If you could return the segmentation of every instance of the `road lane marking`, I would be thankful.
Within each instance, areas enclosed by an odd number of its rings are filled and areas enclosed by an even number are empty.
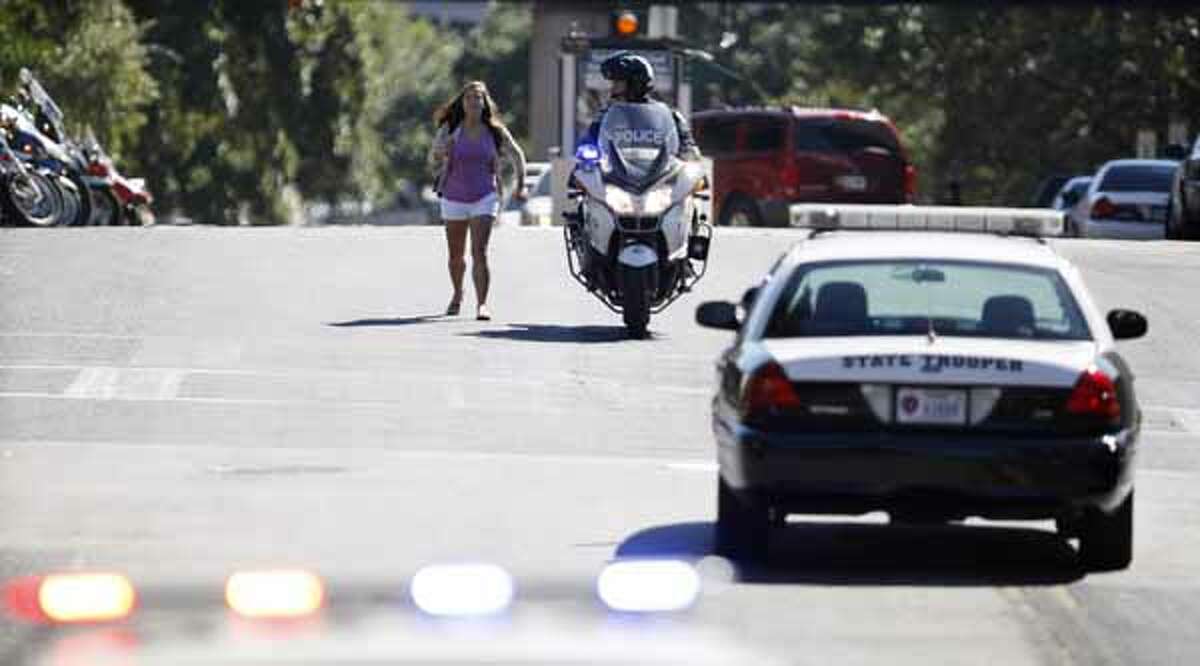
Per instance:
[[[184,371],[139,368],[86,367],[80,370],[75,380],[65,389],[62,397],[74,399],[105,400],[123,399],[128,400],[176,400],[184,375]]]
[[[672,462],[665,465],[669,469],[680,471],[697,472],[715,472],[719,469],[717,463],[713,462]]]
[[[538,463],[591,464],[663,467],[668,466],[688,466],[697,467],[708,464],[705,460],[662,458],[639,456],[624,456],[574,455],[484,451],[473,450],[451,451],[433,449],[419,450],[399,450],[387,447],[361,447],[355,452],[372,451],[383,457],[402,459],[424,459],[430,461],[445,461],[466,460],[480,462],[517,460]],[[120,448],[142,450],[159,450],[165,452],[180,452],[180,444],[162,444],[112,440],[0,439],[0,449],[84,448],[93,451],[106,448]],[[324,460],[327,455],[335,455],[340,464],[346,463],[346,449],[341,445],[325,448],[282,446],[269,446],[255,447],[252,454],[266,460],[277,460],[279,456],[291,455],[308,460]],[[245,460],[247,451],[245,446],[210,443],[204,446],[205,456],[227,452],[238,455],[239,460]],[[323,453],[314,455],[315,450]]]
[[[304,380],[319,378],[329,381],[350,380],[377,378],[402,378],[426,381],[458,382],[465,384],[492,384],[533,388],[544,388],[548,385],[558,383],[586,386],[590,384],[611,389],[623,389],[628,387],[628,382],[622,379],[573,374],[539,380],[524,379],[508,376],[441,375],[434,373],[407,373],[389,370],[373,372],[365,371],[347,371],[316,369],[253,369],[137,366],[117,368],[105,368],[75,364],[38,364],[30,363],[8,364],[0,363],[0,370],[41,370],[52,371],[93,369],[98,370],[139,371],[193,375],[225,376]],[[712,397],[712,388],[677,385],[646,386],[646,388],[657,393]]]
[[[74,381],[64,391],[64,397],[87,399],[104,399],[112,397],[114,387],[118,378],[118,369],[109,367],[86,367],[81,370]]]

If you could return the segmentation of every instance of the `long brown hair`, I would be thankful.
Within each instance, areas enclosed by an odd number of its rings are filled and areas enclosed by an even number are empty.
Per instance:
[[[499,110],[495,102],[492,98],[485,83],[481,81],[475,80],[467,83],[460,89],[456,95],[436,109],[433,118],[436,127],[446,125],[449,132],[455,131],[462,123],[465,117],[465,110],[463,104],[463,97],[472,87],[478,87],[482,92],[484,101],[481,113],[481,120],[491,133],[494,142],[497,148],[501,147],[503,133],[505,126],[501,119]]]

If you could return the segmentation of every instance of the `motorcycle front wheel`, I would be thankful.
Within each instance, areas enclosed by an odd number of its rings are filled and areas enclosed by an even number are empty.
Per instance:
[[[93,206],[91,218],[88,223],[93,226],[116,226],[122,224],[121,215],[122,211],[120,203],[109,189],[92,189]]]
[[[619,275],[622,300],[622,313],[629,337],[636,339],[646,338],[650,314],[649,290],[651,285],[651,271],[655,270],[655,266],[650,266],[638,268],[627,266],[621,266]]]
[[[18,222],[31,226],[44,227],[54,226],[59,223],[63,207],[63,196],[56,184],[45,173],[31,171],[14,175],[4,183],[3,192],[4,205]]]
[[[91,223],[93,204],[92,191],[78,174],[74,172],[68,172],[64,177],[74,190],[76,197],[76,206],[73,217],[65,222],[69,225],[82,226]]]

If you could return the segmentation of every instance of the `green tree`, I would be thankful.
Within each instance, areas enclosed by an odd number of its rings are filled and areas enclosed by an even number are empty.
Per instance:
[[[69,131],[78,134],[83,127],[92,127],[101,141],[116,157],[130,152],[138,131],[147,122],[143,109],[157,97],[157,85],[146,69],[147,53],[141,41],[144,30],[121,0],[94,0],[90,2],[42,2],[35,0],[7,0],[0,16],[0,82],[6,92],[12,92],[21,68],[30,68],[62,109]]]

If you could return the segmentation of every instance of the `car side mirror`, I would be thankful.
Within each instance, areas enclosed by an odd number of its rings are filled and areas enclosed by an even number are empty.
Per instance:
[[[1188,151],[1186,146],[1176,143],[1172,143],[1163,148],[1162,157],[1165,159],[1177,161],[1181,161],[1187,158]]]
[[[696,322],[705,327],[736,331],[741,327],[737,315],[737,305],[724,301],[709,301],[701,304],[696,311]]]
[[[1082,197],[1082,193],[1077,191],[1068,191],[1063,193],[1062,197],[1064,206],[1069,208],[1074,206],[1079,202]]]
[[[741,308],[745,311],[749,311],[755,302],[761,291],[761,286],[754,286],[747,289],[743,294],[740,303]]]
[[[1116,309],[1109,312],[1106,317],[1108,325],[1114,338],[1119,340],[1139,338],[1145,335],[1148,329],[1148,323],[1145,317],[1136,311],[1120,309]]]

